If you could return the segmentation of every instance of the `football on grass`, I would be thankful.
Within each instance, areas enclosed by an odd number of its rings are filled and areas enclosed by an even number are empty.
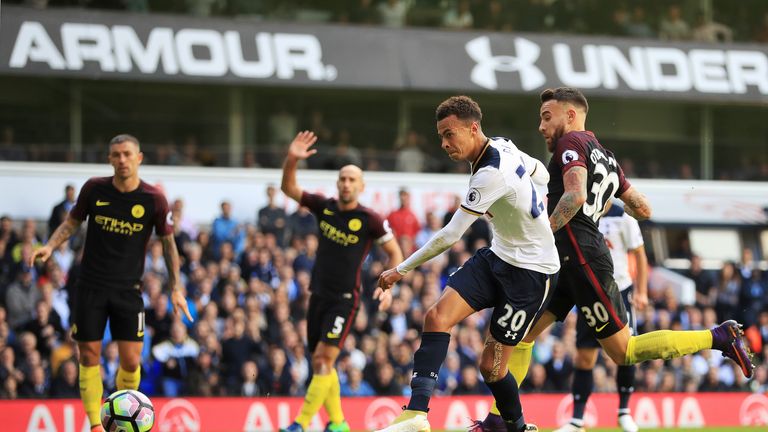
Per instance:
[[[154,409],[152,404],[148,397],[138,391],[132,390],[120,390],[110,395],[103,404],[101,411],[101,421],[105,431],[110,432],[145,432],[150,431],[154,423]]]

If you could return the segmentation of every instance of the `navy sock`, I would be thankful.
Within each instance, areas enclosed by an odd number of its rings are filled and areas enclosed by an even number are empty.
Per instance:
[[[442,332],[426,332],[422,334],[421,345],[414,355],[414,372],[411,382],[412,394],[407,409],[428,412],[429,401],[436,385],[439,369],[446,357],[451,334]]]
[[[575,369],[572,386],[573,404],[573,417],[577,419],[583,419],[587,401],[592,391],[593,383],[593,374],[592,369],[587,370]]]
[[[635,365],[630,365],[628,366],[619,366],[618,368],[616,381],[619,394],[619,414],[629,413],[629,409],[628,406],[630,397],[634,390],[635,376]]]
[[[490,383],[486,381],[486,384],[494,396],[501,416],[507,424],[509,430],[522,430],[525,426],[525,421],[523,417],[523,411],[519,396],[518,386],[513,376],[508,372],[504,378],[498,381]]]

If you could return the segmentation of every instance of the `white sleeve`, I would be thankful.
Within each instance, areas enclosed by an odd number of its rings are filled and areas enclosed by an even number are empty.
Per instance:
[[[506,183],[501,173],[498,169],[490,168],[482,168],[470,178],[469,190],[461,204],[460,208],[469,213],[478,216],[482,216],[491,206],[496,201],[507,193]]]
[[[625,239],[625,243],[628,251],[636,249],[639,247],[644,245],[644,242],[639,225],[637,220],[625,213],[622,217],[623,220],[622,233]]]
[[[478,216],[472,213],[465,211],[456,211],[448,224],[439,231],[424,245],[397,266],[397,271],[401,274],[405,274],[445,251],[458,241],[470,226],[474,223]]]
[[[538,185],[546,185],[549,181],[550,177],[547,169],[545,165],[539,160],[534,158],[523,152],[521,152],[526,171],[528,172],[533,182]]]

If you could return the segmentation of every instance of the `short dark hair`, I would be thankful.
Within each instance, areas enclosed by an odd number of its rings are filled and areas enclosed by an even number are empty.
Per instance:
[[[136,146],[140,148],[140,143],[138,139],[134,136],[129,134],[119,134],[111,139],[109,143],[110,146],[116,144],[120,144],[127,141],[130,141],[136,144]]]
[[[472,99],[470,97],[461,95],[448,98],[439,105],[436,110],[436,121],[440,121],[454,114],[459,120],[470,120],[480,122],[482,119],[482,112],[478,104]]]
[[[584,108],[585,112],[588,112],[589,108],[587,100],[583,93],[578,89],[570,87],[560,87],[553,89],[550,88],[543,90],[540,96],[542,104],[550,100],[555,100],[559,102],[568,102],[581,107]]]

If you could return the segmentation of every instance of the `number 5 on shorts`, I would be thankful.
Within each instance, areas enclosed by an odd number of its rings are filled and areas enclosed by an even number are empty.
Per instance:
[[[338,316],[335,319],[333,327],[330,333],[329,331],[326,336],[331,339],[338,339],[340,336],[343,329],[343,325],[346,320],[344,317]]]

